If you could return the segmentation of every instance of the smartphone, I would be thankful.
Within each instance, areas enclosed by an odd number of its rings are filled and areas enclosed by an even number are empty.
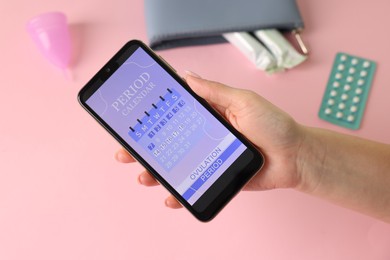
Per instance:
[[[195,94],[187,84],[166,61],[156,54],[145,44],[137,40],[132,40],[125,44],[79,92],[78,99],[81,105],[140,163],[186,208],[200,221],[210,221],[226,205],[259,170],[264,165],[264,157],[259,151],[228,123],[204,100]]]

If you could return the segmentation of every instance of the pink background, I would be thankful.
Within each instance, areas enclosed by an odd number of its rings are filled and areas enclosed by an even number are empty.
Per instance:
[[[146,40],[142,0],[95,1],[16,0],[0,2],[1,18],[1,46],[0,147],[0,260],[42,259],[85,259],[390,259],[390,226],[376,220],[292,190],[278,190],[259,193],[244,192],[238,195],[215,220],[207,224],[200,223],[184,210],[169,210],[162,203],[168,192],[161,188],[146,188],[137,184],[136,175],[142,168],[138,165],[121,165],[112,158],[119,145],[84,112],[76,101],[76,93],[116,50],[131,38]],[[390,22],[390,1],[335,0],[319,1],[300,0],[299,4],[306,24],[305,39],[310,45],[312,52],[309,60],[300,67],[283,74],[270,77],[259,71],[236,50],[228,44],[200,47],[183,48],[160,52],[178,71],[191,70],[205,77],[235,86],[254,90],[287,111],[303,124],[327,128],[383,142],[390,143],[389,90],[390,80],[390,42],[386,27]],[[357,131],[347,130],[320,120],[317,114],[335,53],[341,51],[378,61],[378,67],[361,129]],[[28,19],[40,13],[54,10],[64,11],[69,19],[74,49],[72,67],[74,81],[68,81],[40,55],[24,29]]]

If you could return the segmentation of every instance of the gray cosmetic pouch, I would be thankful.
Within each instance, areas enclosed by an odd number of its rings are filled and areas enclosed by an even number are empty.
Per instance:
[[[249,32],[262,29],[277,29],[283,31],[290,31],[302,29],[304,25],[295,0],[190,0],[145,0],[145,14],[148,38],[150,47],[156,50],[185,46],[209,44],[227,42],[222,36],[223,33],[234,32]]]

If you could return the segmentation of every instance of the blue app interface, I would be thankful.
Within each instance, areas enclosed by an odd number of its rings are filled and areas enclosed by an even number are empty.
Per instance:
[[[193,205],[242,153],[246,150],[246,146],[239,141],[225,126],[218,121],[151,57],[142,48],[138,48],[118,70],[85,102],[109,125],[143,158],[187,201]]]

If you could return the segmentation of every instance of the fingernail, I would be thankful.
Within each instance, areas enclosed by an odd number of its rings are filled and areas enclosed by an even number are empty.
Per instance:
[[[115,154],[115,158],[117,161],[121,161],[121,157],[119,152],[118,152],[116,153]]]
[[[126,156],[124,155],[120,152],[119,151],[116,155],[116,159],[120,162],[126,162],[127,160]]]
[[[142,174],[140,174],[137,179],[137,180],[139,184],[143,184],[142,179]]]
[[[115,160],[119,161],[118,155],[117,151],[114,155]]]
[[[190,76],[196,77],[197,78],[201,78],[201,76],[191,71],[187,70],[186,69],[185,73]]]

